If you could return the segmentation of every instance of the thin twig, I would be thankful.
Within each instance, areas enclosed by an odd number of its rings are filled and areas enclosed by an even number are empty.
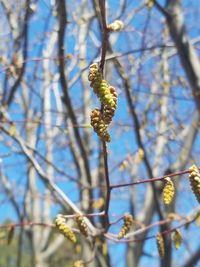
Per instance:
[[[185,174],[189,173],[189,170],[183,170],[185,171],[180,171],[176,172],[166,175],[155,178],[152,178],[144,180],[140,180],[128,183],[119,184],[115,185],[110,185],[110,187],[111,189],[130,186],[146,183],[149,183],[162,180],[167,177],[172,177]]]
[[[99,0],[100,12],[101,16],[102,34],[102,49],[101,53],[100,68],[102,71],[102,73],[104,68],[105,62],[107,49],[108,43],[108,33],[106,19],[106,15],[105,0]]]
[[[146,240],[152,239],[156,237],[155,235],[148,236],[144,238],[140,239],[126,239],[120,240],[115,237],[116,236],[110,233],[105,233],[104,236],[107,239],[112,241],[116,243],[125,243],[140,242],[144,242]],[[162,235],[166,235],[171,233],[178,229],[186,226],[192,223],[196,220],[196,213],[191,219],[186,221],[186,222],[180,224],[175,227],[162,232]],[[169,222],[166,219],[165,221],[161,221],[156,223],[157,226],[158,225],[165,224]],[[140,231],[145,231],[147,230],[147,226],[146,228],[140,229]],[[139,234],[139,232],[136,232],[136,234]],[[149,229],[151,226],[148,226]],[[155,226],[155,225],[151,225],[153,226],[151,227]]]

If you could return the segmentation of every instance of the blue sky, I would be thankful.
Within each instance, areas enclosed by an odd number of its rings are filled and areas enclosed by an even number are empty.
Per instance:
[[[41,96],[43,91],[43,60],[37,62],[34,58],[43,56],[42,52],[47,46],[56,18],[51,15],[51,1],[38,1],[36,14],[30,20],[29,38],[30,46],[28,52],[28,59],[25,80],[29,82],[31,99],[30,108],[39,111],[43,104]],[[123,85],[112,64],[113,70],[109,73],[110,82],[117,88],[119,95],[118,108],[110,132],[113,140],[109,146],[109,165],[110,169],[125,158],[128,152],[132,155],[136,154],[138,147],[135,137],[134,128],[125,97]],[[163,28],[163,20],[160,15],[154,8],[150,11],[145,8],[139,14],[133,17],[129,23],[121,33],[112,33],[110,37],[118,39],[113,47],[114,52],[121,53],[140,48],[143,40],[142,31],[144,29],[148,12],[151,12],[149,26],[146,31],[145,46],[151,46],[162,43],[161,35]],[[125,69],[133,85],[132,95],[136,100],[135,105],[141,121],[147,103],[151,95],[151,86],[161,58],[149,58],[150,54],[146,53],[147,60],[141,68],[142,80],[138,79],[137,73],[132,67],[132,63],[140,59],[141,53],[137,53],[121,58]],[[13,141],[11,150],[9,144],[12,138],[4,136],[0,147],[1,151],[0,155],[3,163],[5,173],[8,177],[16,194],[17,201],[22,204],[24,191],[27,181],[27,161],[19,151],[19,146]],[[183,89],[181,85],[174,85],[170,90],[171,97],[169,101],[169,117],[178,128],[179,120],[187,125],[190,121],[195,107],[190,92],[187,87]],[[53,158],[60,169],[68,171],[70,175],[77,177],[77,172],[74,165],[70,165],[73,159],[69,150],[62,147],[63,142],[67,146],[66,138],[61,132],[59,136],[55,141]],[[155,143],[156,129],[155,121],[157,117],[157,104],[162,96],[158,95],[152,109],[148,114],[149,123],[144,138],[150,161],[153,165],[155,155],[153,149]],[[186,22],[188,26],[189,36],[195,39],[199,34],[198,22],[200,9],[197,1],[183,1]],[[122,190],[113,190],[110,206],[110,215],[114,214],[120,216],[129,209],[129,196],[131,188],[126,188]],[[78,53],[76,46],[78,28],[71,22],[76,15],[74,7],[69,4],[69,13],[66,37],[66,54],[72,54],[76,60]],[[90,33],[87,40],[87,54],[86,59],[88,63],[97,56],[99,47],[95,45],[101,42],[101,36],[96,19],[91,22]],[[81,112],[82,85],[80,79],[69,89],[73,104],[75,108],[78,122],[85,124],[89,123],[89,118],[85,118]],[[188,197],[187,185],[184,178],[181,184],[180,193],[177,203],[177,209],[184,213],[188,212],[197,206],[196,201],[192,195]],[[164,168],[174,162],[182,145],[181,141],[177,139],[169,142],[162,159]],[[24,120],[27,116],[22,111],[17,100],[10,108],[9,113],[12,120],[16,122],[17,129],[24,138],[26,136],[23,123],[19,122]],[[79,192],[76,183],[64,180],[57,172],[55,179],[63,190],[75,202],[79,203]],[[110,244],[109,251],[112,258],[113,266],[124,267],[125,263],[124,259],[126,246],[119,244]],[[152,258],[142,257],[141,266],[147,265],[156,267],[158,262],[155,240],[151,239],[146,242],[145,251],[152,254]],[[12,207],[6,199],[2,192],[0,196],[1,209],[0,213],[1,223],[6,217],[18,221],[16,215]],[[169,61],[171,80],[178,76],[186,78],[178,58],[174,55]],[[135,178],[131,176],[129,171],[120,172],[117,168],[110,176],[111,181],[114,185],[119,182],[130,181]],[[44,124],[41,124],[38,133],[39,137],[37,148],[44,157],[46,149]],[[98,138],[93,134],[92,139],[93,153],[91,159],[91,167],[93,172],[97,165],[98,157]],[[108,16],[109,23],[116,18],[119,2],[112,0],[107,2],[109,7]],[[120,19],[125,20],[133,8],[139,5],[142,1],[127,1],[128,8],[126,8]],[[194,148],[194,158],[199,161],[199,135]],[[149,178],[142,163],[139,169],[140,179]],[[69,79],[73,78],[80,70],[78,63],[69,74]],[[146,186],[139,187],[137,192],[140,196],[141,202],[144,197]],[[52,59],[50,67],[52,73],[57,72],[57,64]],[[99,104],[94,94],[91,94],[92,108]],[[5,25],[5,31],[0,37],[10,39],[9,30]],[[60,207],[57,203],[52,209],[52,218],[55,216]],[[38,179],[38,189],[42,195],[44,191],[43,183]],[[0,71],[0,78],[2,86],[5,78],[5,71]],[[121,225],[117,225],[111,228],[113,232],[117,232]],[[37,158],[45,170],[46,164],[37,156]],[[58,114],[52,112],[52,118],[55,122]],[[8,48],[7,55],[11,60],[11,52]],[[52,105],[56,107],[55,100],[52,95]],[[173,120],[173,115],[177,113],[177,121]],[[181,250],[177,253],[177,257],[185,252]],[[127,124],[122,128],[117,125],[121,123]],[[37,80],[32,73],[38,68],[36,72]],[[18,98],[20,97],[22,88],[19,88]],[[194,232],[196,228],[192,226],[190,231]],[[47,38],[43,41],[44,30]],[[5,51],[1,47],[0,56]],[[154,233],[159,229],[155,229],[148,234]],[[52,56],[56,56],[56,47]],[[67,65],[73,64],[67,60]],[[165,134],[170,136],[170,131]],[[66,127],[64,121],[62,127]],[[170,157],[167,151],[171,151]],[[185,198],[180,197],[183,193]],[[60,84],[57,85],[60,91]],[[148,135],[153,135],[150,139]],[[140,203],[136,209],[140,208]]]

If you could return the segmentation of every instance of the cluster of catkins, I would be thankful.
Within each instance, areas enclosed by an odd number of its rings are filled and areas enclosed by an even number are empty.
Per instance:
[[[56,216],[55,223],[56,226],[60,232],[61,233],[67,238],[74,243],[76,243],[77,239],[75,234],[71,228],[67,225],[66,220],[62,214],[59,214]],[[88,237],[89,233],[88,228],[82,215],[77,213],[75,219],[78,227],[81,233],[86,237]]]
[[[103,76],[98,64],[94,62],[91,66],[90,64],[88,79],[90,81],[90,85],[93,89],[94,93],[96,94],[103,106],[103,110],[97,109],[99,108],[94,109],[91,113],[91,126],[92,126],[94,130],[101,139],[106,142],[110,142],[110,136],[107,130],[108,126],[111,122],[113,117],[114,116],[117,105],[117,93],[114,87],[110,86],[104,78],[103,80]]]
[[[156,236],[156,243],[158,251],[160,257],[163,258],[165,255],[165,248],[163,234],[159,232],[158,232]],[[174,234],[172,240],[174,245],[176,249],[179,249],[181,245],[182,241],[182,235],[180,231],[181,230],[176,229],[174,232]]]

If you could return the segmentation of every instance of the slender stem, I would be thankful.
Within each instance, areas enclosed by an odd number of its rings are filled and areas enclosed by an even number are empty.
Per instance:
[[[107,27],[106,19],[106,15],[105,0],[99,0],[99,4],[101,17],[102,29],[102,49],[101,54],[100,67],[103,73],[104,65],[105,65],[106,53],[108,45],[108,32],[109,34]]]
[[[98,217],[106,215],[105,214],[105,213],[103,210],[102,212],[96,213],[85,214],[81,214],[81,216],[89,218],[90,217],[94,217],[98,216]],[[63,218],[68,218],[66,219],[73,218],[74,218],[78,215],[76,214],[72,214],[70,215],[62,215]]]
[[[108,164],[107,153],[107,146],[105,142],[103,142],[103,150],[104,166],[105,175],[106,189],[106,194],[105,211],[105,223],[107,228],[109,224],[109,219],[108,215],[109,209],[110,200],[111,190],[109,176]]]
[[[167,177],[172,177],[185,174],[189,173],[189,170],[184,170],[186,171],[182,171],[176,172],[166,175],[160,177],[147,179],[146,180],[142,180],[138,181],[140,180],[134,182],[126,183],[114,185],[110,185],[110,187],[111,189],[130,186],[146,183],[149,183],[162,180]]]
[[[100,13],[101,17],[102,35],[102,48],[101,53],[100,68],[103,74],[103,72],[105,63],[107,47],[108,47],[108,32],[106,20],[106,15],[105,0],[99,0]],[[109,226],[109,217],[108,217],[110,198],[111,192],[109,176],[107,150],[107,146],[106,142],[102,141],[103,149],[104,169],[105,174],[106,190],[105,212],[104,222],[105,226],[105,230],[107,230]],[[101,111],[103,110],[103,106],[102,104]]]
[[[105,233],[104,236],[105,238],[110,240],[116,243],[130,243],[135,242],[135,243],[139,242],[143,242],[143,241],[151,239],[157,237],[154,235],[148,236],[144,238],[138,239],[137,238],[133,239],[124,239],[120,240],[115,237],[116,236],[109,233]],[[163,235],[167,235],[171,233],[180,228],[185,227],[194,222],[196,218],[195,215],[194,217],[187,221],[178,225],[175,227],[162,232],[160,233]],[[168,220],[164,220],[157,223],[158,225],[162,225],[168,223]],[[145,228],[141,230],[145,231],[148,229],[146,228]],[[153,225],[152,226],[148,226],[149,229],[151,227],[155,225]]]

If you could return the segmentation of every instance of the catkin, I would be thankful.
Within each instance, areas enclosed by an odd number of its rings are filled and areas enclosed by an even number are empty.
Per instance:
[[[163,202],[167,205],[171,204],[172,201],[175,193],[175,190],[173,182],[169,177],[167,177],[164,179],[165,183],[163,190]]]
[[[161,233],[157,233],[156,238],[156,242],[159,254],[161,258],[163,258],[165,254],[164,242],[163,237]]]
[[[87,225],[86,224],[82,215],[78,214],[76,216],[76,222],[79,229],[82,234],[86,237],[88,237],[89,234]]]
[[[88,80],[91,82],[94,82],[98,80],[102,80],[103,78],[103,76],[98,65],[98,63],[94,63],[90,65],[89,70]]]
[[[104,106],[105,104],[111,108],[115,106],[115,101],[114,101],[112,93],[110,92],[109,85],[106,80],[104,80],[98,65],[97,63],[92,63],[94,64],[90,65],[88,79],[91,82],[90,85],[93,88],[94,92],[100,100]]]
[[[192,165],[189,170],[190,174],[189,173],[189,177],[191,188],[196,197],[197,200],[200,204],[200,173],[198,167],[196,165]]]
[[[121,239],[127,234],[131,227],[133,223],[133,219],[132,215],[128,214],[127,213],[124,217],[124,224],[122,226],[118,235],[118,239]]]
[[[61,233],[67,238],[74,243],[76,243],[76,237],[74,233],[67,225],[64,218],[63,219],[62,215],[58,214],[55,221],[56,226],[60,232]]]
[[[84,267],[84,264],[82,260],[79,260],[74,262],[74,267]]]
[[[114,87],[110,86],[109,87],[110,93],[111,93],[113,98],[114,104],[114,105],[115,106],[111,107],[107,105],[105,105],[103,109],[103,119],[105,123],[105,124],[109,125],[110,124],[115,113],[115,111],[117,107],[117,100],[118,96],[116,91]]]
[[[178,230],[175,230],[173,237],[173,239],[174,245],[176,249],[179,249],[180,245],[181,247],[182,241],[182,236],[180,230],[176,229]]]
[[[107,130],[107,125],[106,127],[105,123],[102,118],[100,110],[96,108],[92,111],[90,117],[91,115],[91,126],[92,126],[94,130],[101,139],[106,142],[110,142],[111,140],[110,136]]]

